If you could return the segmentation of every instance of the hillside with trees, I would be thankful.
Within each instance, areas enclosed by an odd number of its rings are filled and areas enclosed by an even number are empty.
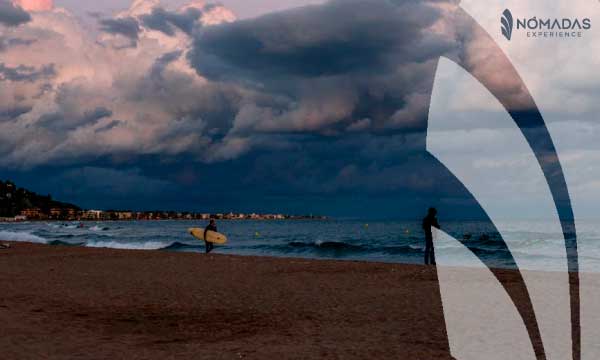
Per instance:
[[[23,211],[29,209],[37,209],[44,214],[50,214],[51,210],[58,211],[80,210],[78,206],[53,200],[51,195],[41,195],[23,188],[17,187],[13,182],[9,181],[4,182],[0,180],[0,217],[13,217],[19,215]]]

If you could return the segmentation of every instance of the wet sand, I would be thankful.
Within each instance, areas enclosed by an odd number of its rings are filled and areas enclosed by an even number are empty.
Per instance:
[[[51,246],[17,243],[12,243],[12,249],[0,250],[0,346],[3,359],[110,359],[384,359],[450,359],[436,273],[433,267],[387,264],[227,256],[150,251],[129,251]]]

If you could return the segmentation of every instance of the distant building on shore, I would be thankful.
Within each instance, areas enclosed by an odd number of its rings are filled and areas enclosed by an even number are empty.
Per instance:
[[[103,213],[105,212],[98,210],[88,210],[81,213],[81,220],[94,220],[98,221],[103,219]]]
[[[20,215],[28,219],[37,220],[45,220],[49,218],[48,214],[43,213],[41,209],[36,207],[32,208],[29,208],[25,209],[20,212]]]
[[[51,195],[40,195],[26,189],[17,187],[12,181],[0,181],[0,221],[50,220],[65,221],[121,221],[144,220],[191,220],[206,221],[210,219],[229,220],[285,220],[312,219],[323,220],[328,218],[320,216],[301,216],[278,214],[268,214],[228,212],[218,213],[203,213],[172,211],[142,211],[120,210],[82,210],[75,205],[54,200]]]
[[[46,211],[38,207],[33,207],[22,210],[18,216],[12,217],[0,217],[0,222],[34,220],[86,221],[144,221],[169,220],[208,221],[209,219],[228,220],[296,220],[305,219],[324,220],[328,218],[320,216],[295,216],[280,214],[260,214],[254,213],[248,214],[231,212],[226,214],[222,213],[213,214],[205,213],[177,212],[164,212],[156,211],[150,212],[87,210],[82,211],[72,208],[52,208]]]
[[[62,209],[58,208],[51,208],[50,211],[49,215],[50,219],[59,219],[61,215],[62,211]]]
[[[132,220],[133,218],[133,212],[129,211],[122,211],[116,213],[119,220]]]

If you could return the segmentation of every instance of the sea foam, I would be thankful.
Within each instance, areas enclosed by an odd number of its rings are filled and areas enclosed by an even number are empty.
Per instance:
[[[171,245],[171,242],[166,242],[152,241],[133,243],[127,243],[111,241],[89,241],[83,246],[94,248],[106,248],[128,250],[158,250],[163,249]]]
[[[18,242],[25,242],[45,244],[47,243],[47,239],[43,238],[27,232],[20,232],[0,231],[0,240]]]

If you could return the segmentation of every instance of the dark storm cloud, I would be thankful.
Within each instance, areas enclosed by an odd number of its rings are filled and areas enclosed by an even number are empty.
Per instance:
[[[306,7],[203,29],[196,37],[193,49],[187,56],[199,74],[216,81],[232,82],[260,94],[250,105],[246,104],[237,117],[237,132],[290,132],[304,131],[340,134],[346,131],[362,131],[392,129],[408,131],[424,131],[426,124],[426,117],[437,60],[455,46],[454,40],[427,30],[442,16],[439,10],[427,2],[395,2],[376,0],[335,0],[323,5]]]
[[[173,51],[175,52],[170,52],[163,55],[157,59],[155,61],[150,71],[150,77],[156,80],[162,80],[162,75],[167,66],[173,62],[179,59],[183,53],[182,51]]]
[[[97,107],[97,108],[85,112],[83,117],[83,121],[86,123],[90,123],[90,122],[94,123],[103,118],[110,117],[114,113],[110,110],[104,107]]]
[[[41,115],[37,122],[39,126],[44,127],[51,127],[55,124],[59,124],[62,120],[63,116],[59,113],[51,113],[47,114]]]
[[[0,36],[0,52],[7,50],[14,47],[21,46],[28,46],[36,42],[37,41],[33,39],[15,38],[4,37]]]
[[[111,197],[128,197],[143,196],[149,193],[167,191],[171,185],[169,182],[144,176],[140,170],[136,168],[123,170],[110,168],[92,167],[89,166],[80,168],[68,170],[59,175],[54,177],[51,181],[56,182],[64,182],[77,184],[70,191],[75,195],[80,197],[92,194]]]
[[[40,117],[37,122],[38,126],[57,131],[66,131],[75,129],[82,126],[91,125],[95,124],[100,120],[112,116],[112,111],[103,107],[99,107],[86,111],[82,114],[75,114],[64,111],[55,113],[46,114]]]
[[[214,3],[209,3],[204,6],[203,9],[205,12],[209,12],[223,5]]]
[[[445,193],[449,191],[435,174],[443,174],[438,167],[421,165],[430,162],[428,155],[421,151],[421,137],[401,134],[386,136],[374,136],[367,133],[335,138],[311,136],[295,139],[296,146],[271,152],[264,152],[253,166],[254,170],[245,180],[257,187],[263,186],[281,192],[323,194],[358,191],[378,194],[408,191],[430,193],[436,192]]]
[[[104,32],[117,35],[121,35],[130,39],[133,41],[138,41],[139,33],[141,29],[139,25],[137,20],[131,17],[126,17],[124,18],[106,19],[100,20],[100,30]]]
[[[110,123],[95,130],[95,133],[100,133],[109,131],[123,123],[119,120],[114,120],[110,122]]]
[[[399,199],[410,198],[418,210],[434,204],[436,199],[471,199],[463,191],[459,181],[425,151],[428,109],[438,60],[443,56],[455,59],[465,48],[456,35],[464,19],[441,11],[447,6],[454,12],[455,1],[334,0],[323,5],[311,6],[203,29],[196,34],[188,59],[200,75],[218,83],[231,84],[237,88],[242,98],[236,105],[235,119],[226,136],[221,139],[222,148],[214,147],[213,159],[220,160],[244,161],[240,154],[259,154],[243,184],[269,196],[291,197],[347,198],[357,194]],[[251,152],[246,148],[263,150]]]
[[[425,48],[423,42],[428,40],[422,30],[431,25],[439,16],[438,11],[424,3],[407,2],[397,6],[387,1],[367,0],[336,1],[320,6],[308,7],[267,15],[257,19],[242,21],[205,29],[197,39],[195,52],[189,57],[200,72],[218,78],[237,75],[241,72],[256,78],[261,78],[269,75],[311,77],[358,73],[374,74],[389,69],[393,63],[401,65],[413,62],[423,62],[429,58],[441,55],[448,44],[431,42],[430,48]]]
[[[147,74],[136,83],[129,94],[130,100],[137,101],[146,101],[156,104],[160,104],[162,110],[169,114],[174,119],[178,120],[173,130],[177,133],[196,133],[216,141],[223,137],[232,127],[232,123],[238,111],[241,97],[239,89],[232,85],[209,82],[204,83],[199,86],[194,80],[195,76],[175,70],[169,69],[169,65],[184,55],[181,50],[167,53],[156,59]],[[165,136],[172,137],[174,133],[166,133]]]
[[[0,107],[0,122],[13,120],[24,114],[29,113],[32,109],[32,107],[28,106],[14,106],[16,107],[12,107],[4,108]]]
[[[29,82],[33,82],[37,81],[41,79],[46,79],[54,77],[56,74],[56,72],[54,64],[44,65],[38,69],[29,66],[21,65],[14,67],[7,66],[3,63],[0,63],[0,81]]]
[[[151,14],[141,16],[142,25],[150,29],[162,32],[169,36],[174,36],[177,28],[187,34],[191,34],[195,27],[198,26],[197,20],[202,16],[202,11],[195,8],[189,8],[182,12],[177,12],[169,11],[159,7],[153,9]]]
[[[0,24],[7,26],[17,26],[31,21],[31,16],[25,11],[21,8],[14,5],[11,1],[5,0],[0,0]]]

